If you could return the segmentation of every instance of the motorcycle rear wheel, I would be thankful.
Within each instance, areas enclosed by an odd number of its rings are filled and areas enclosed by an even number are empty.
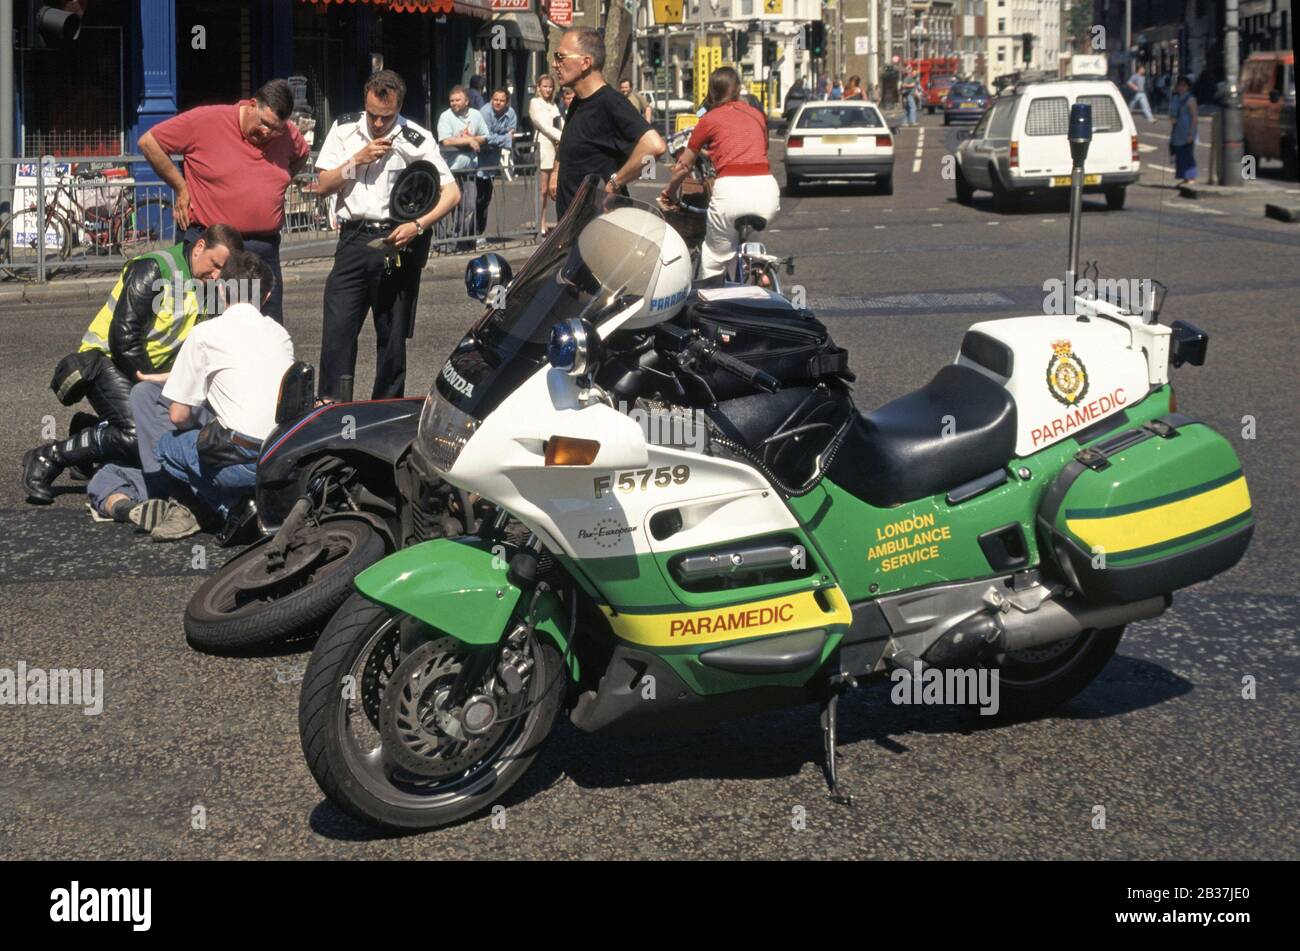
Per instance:
[[[339,609],[317,643],[304,676],[299,709],[300,738],[309,769],[322,791],[338,808],[366,824],[391,832],[423,831],[451,824],[488,808],[501,799],[531,766],[553,726],[565,692],[560,652],[550,642],[531,640],[532,666],[526,685],[527,712],[520,711],[489,749],[456,774],[441,778],[421,777],[405,771],[384,748],[385,739],[380,730],[380,709],[389,681],[401,663],[399,626],[406,616],[356,593]],[[450,637],[437,642],[454,643]]]
[[[1096,678],[1112,657],[1125,630],[1124,625],[1106,629],[1090,629],[1068,640],[1038,648],[1009,654],[999,670],[999,716],[1020,719],[1042,716],[1076,696]]]
[[[194,648],[209,653],[231,652],[270,643],[317,628],[324,623],[349,596],[355,576],[384,557],[385,545],[373,526],[364,519],[347,515],[326,516],[321,523],[325,549],[320,563],[277,582],[273,573],[263,571],[261,565],[272,537],[259,540],[225,564],[216,574],[204,581],[188,603],[184,624],[187,639]]]

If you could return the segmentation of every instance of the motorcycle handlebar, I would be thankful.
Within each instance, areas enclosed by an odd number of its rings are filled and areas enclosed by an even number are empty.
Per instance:
[[[781,389],[781,383],[776,377],[747,363],[715,349],[710,354],[710,361],[719,368],[769,393],[774,393]]]

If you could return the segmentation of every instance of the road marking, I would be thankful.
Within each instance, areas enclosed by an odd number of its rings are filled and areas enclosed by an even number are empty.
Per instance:
[[[960,293],[921,293],[818,298],[810,301],[811,308],[816,311],[829,310],[867,311],[876,310],[929,310],[942,308],[955,309],[974,307],[1004,307],[1015,303],[1009,296],[997,292],[985,291]]]
[[[1187,204],[1180,202],[1167,201],[1162,204],[1176,210],[1182,210],[1196,213],[1221,216],[1227,214],[1226,212],[1193,204]]]
[[[998,221],[989,221],[985,223],[989,226],[996,226],[1000,224],[1000,222]]]
[[[943,227],[943,223],[931,223],[931,227],[935,228],[939,228]]]
[[[922,163],[922,153],[925,131],[923,127],[918,129],[918,135],[915,159],[913,163],[912,171],[914,174],[920,171]]]
[[[831,229],[828,227],[819,227],[815,230],[820,231],[828,231]]]
[[[937,207],[930,207],[925,210],[933,212],[933,211],[937,211],[940,209]]]
[[[1154,170],[1166,172],[1173,172],[1174,170],[1166,166],[1149,163],[1146,166],[1146,167]]]
[[[872,230],[884,230],[886,226],[882,225],[874,225]]]
[[[1041,223],[1049,224],[1057,222],[1055,218],[1044,218],[1046,219],[1041,219]]]
[[[1139,143],[1139,151],[1145,153],[1153,152],[1157,150],[1156,146],[1145,143]]]
[[[769,229],[769,233],[774,234],[781,233],[781,229]]]

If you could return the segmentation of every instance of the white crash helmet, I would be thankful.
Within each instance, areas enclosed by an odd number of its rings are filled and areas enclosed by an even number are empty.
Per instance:
[[[682,237],[655,212],[645,207],[623,206],[602,214],[584,227],[577,240],[578,249],[584,264],[594,278],[606,287],[616,288],[624,286],[646,289],[639,305],[617,320],[617,325],[607,329],[644,329],[671,318],[682,308],[691,290],[691,262],[689,249]],[[657,246],[659,251],[657,258],[648,255]]]

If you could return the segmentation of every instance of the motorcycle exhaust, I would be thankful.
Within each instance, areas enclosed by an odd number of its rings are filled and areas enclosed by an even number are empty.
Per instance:
[[[997,620],[1003,632],[1000,645],[1001,650],[1011,652],[1037,647],[1069,638],[1089,629],[1105,629],[1157,617],[1172,603],[1172,595],[1161,595],[1125,605],[1098,605],[1079,598],[1046,601],[1035,611],[1026,613],[1014,609],[998,615]]]
[[[923,654],[924,665],[945,669],[973,667],[990,654],[1012,652],[1039,647],[1072,637],[1090,629],[1105,629],[1152,618],[1162,613],[1172,601],[1172,595],[1162,595],[1125,605],[1099,605],[1077,597],[1063,600],[1047,599],[1034,611],[1020,611],[1007,602],[1008,611],[982,611],[954,625],[942,634]],[[908,653],[906,661],[915,661]]]

